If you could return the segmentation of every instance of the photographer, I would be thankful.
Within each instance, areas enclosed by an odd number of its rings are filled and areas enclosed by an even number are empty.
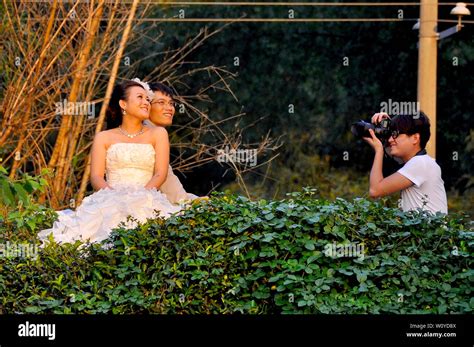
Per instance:
[[[404,166],[393,174],[385,178],[382,173],[384,152],[384,146],[373,130],[369,129],[370,137],[364,137],[365,141],[371,145],[375,152],[373,164],[370,174],[370,197],[375,198],[386,196],[401,191],[401,207],[403,211],[414,210],[420,208],[434,213],[439,212],[447,214],[447,199],[443,181],[441,177],[441,169],[434,159],[426,154],[425,146],[430,137],[430,125],[428,117],[422,112],[417,116],[399,115],[392,118],[390,126],[391,134],[388,140],[387,149],[390,155],[403,161]],[[377,113],[372,118],[372,124],[378,124],[384,119],[391,119],[386,113]]]

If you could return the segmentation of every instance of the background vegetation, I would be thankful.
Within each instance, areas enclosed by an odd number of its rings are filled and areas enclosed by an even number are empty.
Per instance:
[[[100,114],[103,110],[106,88],[111,81],[137,76],[149,80],[160,80],[173,86],[181,97],[185,112],[178,110],[174,126],[169,129],[173,146],[172,161],[187,189],[202,196],[213,190],[227,189],[253,197],[280,198],[304,186],[315,186],[327,198],[364,196],[367,191],[367,178],[372,158],[371,148],[353,138],[349,130],[352,121],[368,118],[381,107],[379,103],[390,100],[401,102],[416,101],[417,60],[417,32],[411,29],[420,12],[417,6],[349,7],[259,6],[159,6],[143,2],[136,10],[127,42],[121,43],[118,33],[125,31],[130,14],[130,5],[103,4],[96,32],[92,31],[100,6],[100,1],[95,6],[61,3],[55,12],[45,2],[31,6],[3,3],[1,43],[6,54],[1,59],[0,118],[1,122],[0,153],[11,178],[20,177],[23,172],[38,176],[46,166],[57,173],[45,190],[44,202],[51,202],[55,208],[69,206],[71,197],[79,200],[92,189],[87,184],[87,156],[93,134],[102,127]],[[474,211],[473,164],[474,138],[471,89],[474,77],[468,70],[474,58],[473,24],[467,24],[460,33],[439,42],[438,73],[438,137],[437,160],[442,168],[451,211]],[[288,18],[288,9],[294,10],[295,18],[398,18],[402,10],[403,22],[323,23],[224,23],[163,22],[147,20],[177,17],[184,12],[185,18]],[[243,165],[230,165],[216,162],[216,150],[227,145],[239,148],[259,148],[258,165],[279,155],[268,164],[254,168]],[[89,101],[96,105],[95,118],[89,119],[59,117],[54,114],[54,102],[75,97],[78,101]],[[45,18],[67,20],[55,22],[48,34],[48,21],[34,22],[35,14],[44,14]],[[439,6],[439,19],[450,19],[450,6]],[[386,175],[397,167],[387,160]],[[440,21],[438,31],[454,25]],[[87,53],[89,58],[84,65],[79,58]],[[30,55],[21,48],[28,42]],[[15,11],[20,11],[24,16],[15,18]],[[54,38],[46,48],[48,35]],[[47,73],[55,69],[63,75]],[[19,150],[21,161],[14,160]],[[66,151],[66,157],[54,155]],[[112,65],[118,61],[116,72]]]

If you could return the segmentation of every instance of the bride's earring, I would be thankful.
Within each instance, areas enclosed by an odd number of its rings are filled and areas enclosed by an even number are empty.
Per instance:
[[[122,109],[122,114],[125,115],[126,115],[126,110],[124,109]]]

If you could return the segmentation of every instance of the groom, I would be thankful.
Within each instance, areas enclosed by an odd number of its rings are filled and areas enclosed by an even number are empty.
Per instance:
[[[149,83],[150,88],[154,93],[154,97],[151,103],[150,118],[144,121],[144,124],[151,127],[156,126],[166,127],[171,126],[175,112],[175,103],[173,99],[174,92],[170,88],[159,82]],[[198,198],[196,195],[186,192],[183,186],[176,175],[173,172],[171,166],[169,166],[167,178],[160,188],[160,191],[165,194],[170,202],[174,204],[182,202],[194,200]]]

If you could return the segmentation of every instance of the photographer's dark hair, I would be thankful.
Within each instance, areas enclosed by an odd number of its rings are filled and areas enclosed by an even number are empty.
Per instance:
[[[174,92],[171,88],[167,86],[162,83],[158,82],[152,82],[154,83],[149,83],[150,89],[154,92],[158,91],[172,98],[172,100],[175,96],[175,94]]]
[[[119,102],[121,100],[127,100],[129,96],[129,88],[136,86],[143,88],[142,84],[132,81],[126,81],[122,83],[115,86],[113,91],[111,97],[106,113],[107,129],[115,128],[121,125],[122,121],[123,115]]]
[[[420,133],[420,148],[424,149],[430,137],[430,123],[429,119],[425,113],[421,111],[418,115],[399,115],[395,116],[392,120],[392,126],[394,130],[398,130],[400,134],[412,135],[416,133]]]

